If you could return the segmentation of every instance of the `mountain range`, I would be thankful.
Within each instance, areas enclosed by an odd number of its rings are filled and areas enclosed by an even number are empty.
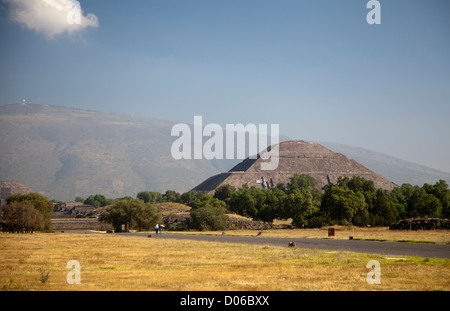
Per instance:
[[[171,155],[171,145],[176,138],[171,136],[171,131],[175,122],[148,118],[104,113],[58,106],[19,104],[0,105],[0,180],[11,180],[19,182],[53,199],[68,201],[98,193],[113,198],[129,195],[134,196],[141,191],[147,190],[163,192],[170,189],[182,192],[190,190],[209,177],[227,171],[236,165],[241,160],[175,160]],[[353,159],[398,185],[405,183],[421,185],[425,183],[436,183],[440,178],[450,182],[450,174],[412,163],[379,153],[355,147],[331,143],[320,143],[326,147]]]

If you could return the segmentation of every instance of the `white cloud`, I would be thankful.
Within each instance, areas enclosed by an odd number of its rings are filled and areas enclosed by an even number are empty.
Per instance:
[[[97,16],[91,13],[84,15],[78,1],[72,0],[2,0],[10,6],[10,17],[12,21],[20,24],[27,28],[43,34],[49,38],[53,38],[58,35],[65,33],[72,34],[89,27],[98,27],[98,20]]]

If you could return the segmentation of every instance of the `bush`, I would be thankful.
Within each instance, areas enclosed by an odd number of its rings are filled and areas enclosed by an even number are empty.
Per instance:
[[[136,199],[130,199],[126,200],[120,200],[113,205],[107,208],[106,212],[101,215],[99,221],[109,223],[113,226],[115,231],[121,231],[122,224],[129,224],[131,229],[135,229],[139,231],[150,230],[157,224],[161,222],[161,215],[155,207],[149,204],[144,203],[144,201]]]
[[[139,231],[147,231],[153,228],[156,224],[161,222],[161,216],[155,207],[151,205],[146,204],[144,205],[138,205],[132,212],[131,223],[130,221],[131,228],[135,229]]]
[[[17,233],[25,233],[29,232],[31,233],[35,231],[44,229],[45,225],[45,221],[43,216],[41,212],[34,208],[32,204],[28,202],[12,202],[3,207],[1,214],[1,223],[2,231],[6,232]]]
[[[190,214],[191,216],[191,221],[190,228],[203,231],[224,230],[226,227],[227,221],[227,217],[225,213],[225,209],[220,206],[214,206],[207,204],[200,207],[191,210]]]
[[[43,225],[38,230],[49,232],[51,231],[51,218],[53,214],[53,203],[45,197],[37,193],[31,193],[27,194],[15,194],[8,197],[7,200],[8,204],[15,202],[21,202],[30,204],[31,206],[41,214],[43,221]]]
[[[325,218],[321,216],[315,216],[308,220],[308,228],[321,228],[322,226],[325,222]]]
[[[110,199],[107,199],[104,195],[100,194],[96,194],[94,195],[90,195],[85,201],[84,199],[84,204],[91,205],[97,208],[100,207],[102,207],[110,204],[114,201]]]
[[[230,185],[226,184],[219,187],[215,190],[214,197],[220,200],[225,201],[230,198],[231,198],[232,194],[236,191],[235,187],[234,187]]]

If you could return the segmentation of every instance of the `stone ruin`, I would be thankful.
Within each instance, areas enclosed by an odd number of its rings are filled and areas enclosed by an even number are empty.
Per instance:
[[[58,203],[54,205],[53,218],[98,218],[101,212],[97,212],[95,206],[88,205],[78,202],[61,202],[63,203]]]

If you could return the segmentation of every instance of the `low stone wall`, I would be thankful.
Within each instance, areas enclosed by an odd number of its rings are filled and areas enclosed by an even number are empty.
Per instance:
[[[52,219],[52,228],[55,232],[59,231],[70,230],[97,230],[101,231],[112,230],[112,225],[104,223],[98,221],[98,219],[88,218],[73,218],[71,219],[65,218],[61,219]]]

